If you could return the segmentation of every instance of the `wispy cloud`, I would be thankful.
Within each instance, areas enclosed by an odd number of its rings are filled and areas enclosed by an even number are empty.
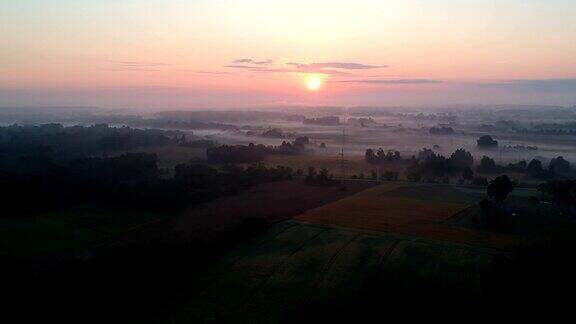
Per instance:
[[[221,71],[194,71],[195,73],[202,74],[220,75],[227,75],[232,74],[231,72]]]
[[[126,67],[153,67],[166,66],[169,64],[165,63],[158,62],[138,61],[111,61],[113,64]]]
[[[237,64],[228,64],[230,65],[226,65],[223,67],[230,68],[242,69],[251,70],[256,70],[261,68],[262,67],[252,66]]]
[[[246,70],[251,72],[264,73],[314,73],[335,76],[352,76],[353,74],[346,71],[355,70],[360,70],[384,68],[384,65],[369,65],[360,63],[348,62],[336,62],[314,63],[304,63],[290,62],[283,64],[274,64],[274,60],[256,61],[252,59],[238,59],[223,67]]]
[[[274,60],[269,59],[260,61],[252,59],[246,58],[242,59],[238,59],[233,61],[233,63],[242,64],[246,64],[265,65],[269,65],[274,63]]]
[[[429,84],[440,83],[444,82],[440,80],[424,79],[359,79],[355,80],[342,80],[330,81],[336,83],[353,83],[374,84]]]
[[[325,69],[306,69],[306,70],[295,68],[289,68],[277,67],[279,68],[269,67],[250,66],[242,65],[236,65],[227,65],[224,67],[231,68],[247,70],[252,72],[261,73],[313,73],[329,75],[336,76],[350,76],[350,73],[335,70]]]
[[[354,70],[371,69],[384,68],[388,66],[382,65],[368,65],[359,63],[347,62],[337,62],[315,63],[304,63],[290,62],[286,64],[288,64],[304,70],[309,69],[345,69]]]
[[[118,71],[160,71],[160,68],[170,65],[168,64],[159,62],[139,61],[108,61],[114,66],[109,70]]]

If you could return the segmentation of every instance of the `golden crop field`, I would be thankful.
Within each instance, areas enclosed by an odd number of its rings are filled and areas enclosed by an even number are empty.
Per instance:
[[[380,232],[388,232],[434,239],[446,240],[482,246],[500,248],[507,248],[515,245],[516,239],[501,234],[463,228],[450,224],[447,220],[454,215],[464,210],[475,202],[475,198],[451,186],[411,184],[405,183],[387,183],[364,191],[352,196],[306,212],[294,218],[302,223],[318,224]]]

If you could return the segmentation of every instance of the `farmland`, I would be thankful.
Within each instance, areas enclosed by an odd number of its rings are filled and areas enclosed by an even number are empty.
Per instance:
[[[174,244],[180,244],[191,239],[211,240],[241,224],[243,220],[250,218],[260,218],[271,224],[283,221],[306,211],[343,198],[373,186],[372,182],[357,182],[349,181],[342,184],[343,188],[338,186],[323,187],[309,186],[298,180],[289,180],[262,184],[233,195],[224,196],[208,202],[188,207],[162,222],[145,227],[138,231],[124,235],[105,243],[109,246],[131,246],[145,245],[152,241]]]
[[[346,319],[358,321],[357,314],[387,316],[403,307],[423,310],[467,310],[463,305],[493,305],[494,297],[507,289],[516,292],[535,278],[556,278],[571,278],[542,270],[543,275],[526,271],[537,267],[520,259],[525,250],[554,239],[572,242],[576,228],[572,208],[550,191],[539,192],[535,187],[545,181],[576,174],[556,157],[556,153],[573,153],[573,149],[541,146],[538,152],[517,148],[498,133],[492,133],[503,145],[501,150],[479,150],[475,138],[484,134],[457,123],[454,135],[431,135],[429,129],[438,122],[404,124],[313,126],[290,122],[294,129],[278,126],[288,135],[282,138],[261,136],[271,128],[242,125],[201,139],[231,145],[219,148],[224,152],[238,152],[239,160],[211,159],[206,150],[175,141],[148,144],[141,147],[119,146],[121,150],[94,150],[84,155],[60,156],[57,150],[47,151],[45,159],[32,156],[20,159],[18,153],[6,160],[6,194],[9,210],[0,221],[0,252],[8,278],[13,282],[11,291],[34,296],[33,304],[52,309],[64,304],[80,313],[95,313],[94,309],[106,309],[102,316],[117,315],[113,320],[175,322],[321,322]],[[501,200],[494,195],[492,179],[505,174],[515,189]],[[501,164],[523,158],[540,160],[542,173],[529,174],[527,166]],[[537,264],[543,254],[570,262],[565,250],[547,246],[544,253],[536,251]],[[308,146],[294,150],[286,142],[299,135],[311,137]],[[367,148],[402,153],[401,158],[376,157]],[[499,164],[486,170],[484,154],[496,157]],[[51,125],[25,130],[32,133],[59,128]],[[489,223],[489,216],[507,217],[500,223]],[[284,147],[279,148],[246,145],[251,142]],[[22,289],[20,282],[28,282],[34,294]],[[491,277],[497,272],[504,273],[503,280]],[[495,282],[504,289],[491,290]],[[550,295],[514,293],[518,296]],[[352,314],[352,318],[339,318],[344,313]],[[63,298],[51,298],[57,290]],[[556,266],[549,269],[567,269],[571,267]],[[468,151],[452,152],[457,147]],[[345,141],[341,133],[347,127]]]
[[[144,225],[166,218],[167,214],[117,209],[111,209],[88,205],[83,205],[57,212],[36,214],[25,217],[10,217],[0,219],[0,255],[40,256],[64,254],[80,252],[99,242],[134,230]]]
[[[220,322],[225,320],[233,323],[256,322],[276,323],[283,319],[295,319],[303,308],[307,310],[308,317],[320,312],[326,301],[361,296],[370,285],[394,285],[398,289],[395,294],[380,299],[383,304],[389,299],[399,297],[414,287],[425,286],[447,289],[454,286],[466,287],[471,295],[480,294],[479,282],[482,271],[487,268],[495,253],[490,250],[439,241],[421,239],[392,234],[378,233],[368,233],[360,231],[305,224],[289,221],[278,225],[264,236],[242,246],[226,257],[206,278],[206,289],[195,298],[172,320],[176,322]]]
[[[359,229],[371,231],[382,231],[433,239],[451,241],[494,248],[510,248],[516,245],[515,240],[507,236],[496,233],[458,227],[448,222],[449,218],[458,213],[463,211],[480,199],[483,194],[479,191],[469,191],[465,192],[451,186],[437,185],[417,185],[406,183],[389,183],[376,187],[339,201],[311,210],[296,217],[297,220],[305,223],[330,225],[338,227]]]
[[[173,242],[193,238],[207,239],[229,230],[251,216],[264,218],[271,223],[281,221],[305,211],[345,197],[372,186],[372,183],[350,182],[346,184],[347,191],[343,191],[338,187],[324,188],[304,185],[301,181],[283,181],[263,184],[234,195],[226,196],[200,205],[192,206],[177,213],[162,213],[84,205],[49,213],[39,213],[24,217],[8,217],[0,219],[0,254],[37,256],[79,252],[97,246],[120,246],[146,244],[152,240]]]
[[[444,294],[456,291],[469,302],[483,295],[482,277],[495,257],[526,243],[525,239],[515,233],[501,233],[483,230],[462,223],[463,217],[473,209],[483,193],[477,189],[438,185],[425,185],[391,181],[302,213],[291,220],[279,223],[265,234],[245,243],[226,256],[204,276],[202,292],[190,300],[171,321],[178,322],[226,322],[237,323],[258,322],[275,323],[281,320],[311,322],[334,313],[334,306],[367,308],[371,311],[407,300],[429,304]],[[369,306],[356,303],[376,293],[379,298],[370,298]]]

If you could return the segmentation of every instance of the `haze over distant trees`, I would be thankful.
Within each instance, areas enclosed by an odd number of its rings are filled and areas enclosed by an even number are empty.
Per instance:
[[[106,124],[98,124],[86,127],[82,126],[75,126],[65,127],[60,124],[42,124],[37,126],[24,126],[16,125],[0,127],[0,149],[8,156],[12,156],[18,152],[22,154],[34,154],[42,152],[56,156],[62,157],[62,154],[74,156],[81,156],[89,154],[127,150],[136,148],[181,143],[183,134],[181,132],[152,129],[139,129],[127,127],[111,127]]]
[[[292,169],[283,167],[269,168],[262,166],[212,168],[201,164],[179,164],[174,169],[173,177],[164,177],[158,167],[156,154],[131,153],[113,157],[73,159],[67,162],[58,162],[47,156],[24,157],[19,159],[20,164],[0,166],[0,194],[5,200],[3,208],[8,211],[5,215],[12,215],[35,211],[43,211],[89,203],[142,210],[156,210],[169,211],[188,205],[204,201],[259,183],[291,178],[293,173]],[[34,204],[25,203],[33,200]]]
[[[212,163],[252,163],[262,161],[267,155],[280,154],[289,155],[304,154],[311,150],[306,148],[310,143],[309,138],[304,136],[305,137],[299,137],[291,142],[283,141],[281,145],[277,146],[266,146],[262,144],[256,145],[252,143],[248,145],[220,145],[222,146],[208,148],[206,152],[208,161]]]
[[[323,116],[325,117],[311,118],[306,118],[302,120],[303,124],[315,125],[326,126],[330,126],[339,125],[340,121],[338,116]]]
[[[68,206],[87,203],[148,210],[172,210],[185,205],[207,200],[257,183],[292,178],[292,169],[283,167],[267,168],[260,166],[214,168],[193,163],[177,165],[172,173],[158,167],[158,158],[155,154],[139,153],[129,153],[112,156],[101,154],[142,147],[164,145],[192,145],[211,146],[211,142],[196,143],[187,141],[182,133],[150,129],[144,130],[123,127],[115,128],[102,124],[86,127],[79,126],[65,127],[59,124],[47,124],[38,126],[17,126],[0,127],[0,192],[7,215],[40,210],[50,210]],[[295,154],[303,152],[309,141],[307,137],[301,137],[290,143],[286,142],[279,146],[270,148],[263,147],[264,153],[269,149],[275,154]],[[259,146],[246,146],[247,162],[252,162],[259,156]],[[35,201],[31,205],[25,201]]]
[[[551,159],[547,167],[545,168],[542,162],[537,159],[533,159],[528,163],[524,160],[514,163],[510,163],[506,166],[498,165],[493,158],[484,155],[476,169],[478,173],[490,174],[508,171],[520,173],[523,173],[535,179],[542,179],[564,177],[569,176],[573,170],[570,163],[561,156]]]
[[[441,126],[439,127],[432,127],[429,129],[429,133],[435,135],[452,135],[456,133],[452,127],[445,127]]]
[[[388,162],[397,162],[402,160],[401,156],[399,151],[394,151],[390,150],[386,152],[381,148],[376,151],[373,149],[367,149],[365,153],[365,161],[371,164],[380,164]]]
[[[443,182],[448,183],[451,176],[458,175],[462,175],[465,170],[471,167],[474,161],[471,153],[463,149],[459,149],[452,153],[450,157],[448,158],[436,153],[429,149],[425,148],[419,152],[417,157],[413,158],[410,165],[405,169],[404,173],[407,179],[411,181],[420,181],[423,179],[429,182],[437,182],[440,178]]]
[[[474,158],[471,153],[461,148],[456,150],[448,157],[439,154],[428,148],[423,148],[414,156],[408,159],[403,159],[398,151],[390,150],[386,152],[382,149],[375,150],[370,148],[365,151],[364,160],[373,165],[382,166],[388,163],[395,163],[400,162],[409,164],[404,173],[407,179],[413,181],[420,181],[423,179],[430,181],[438,181],[439,178],[460,175],[462,180],[477,184],[488,184],[488,180],[484,177],[479,176],[474,179]],[[506,166],[498,165],[494,159],[488,156],[483,156],[475,168],[475,171],[479,174],[494,174],[506,172],[512,172],[525,174],[536,179],[561,178],[570,176],[573,170],[570,163],[561,156],[552,159],[545,169],[541,161],[537,159],[533,159],[528,163],[524,160],[514,163],[510,163]]]

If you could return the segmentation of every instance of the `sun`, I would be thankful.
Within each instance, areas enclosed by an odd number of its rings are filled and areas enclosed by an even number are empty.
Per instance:
[[[305,81],[306,87],[309,91],[317,91],[321,89],[324,81],[322,76],[315,74],[308,74],[306,77]]]

